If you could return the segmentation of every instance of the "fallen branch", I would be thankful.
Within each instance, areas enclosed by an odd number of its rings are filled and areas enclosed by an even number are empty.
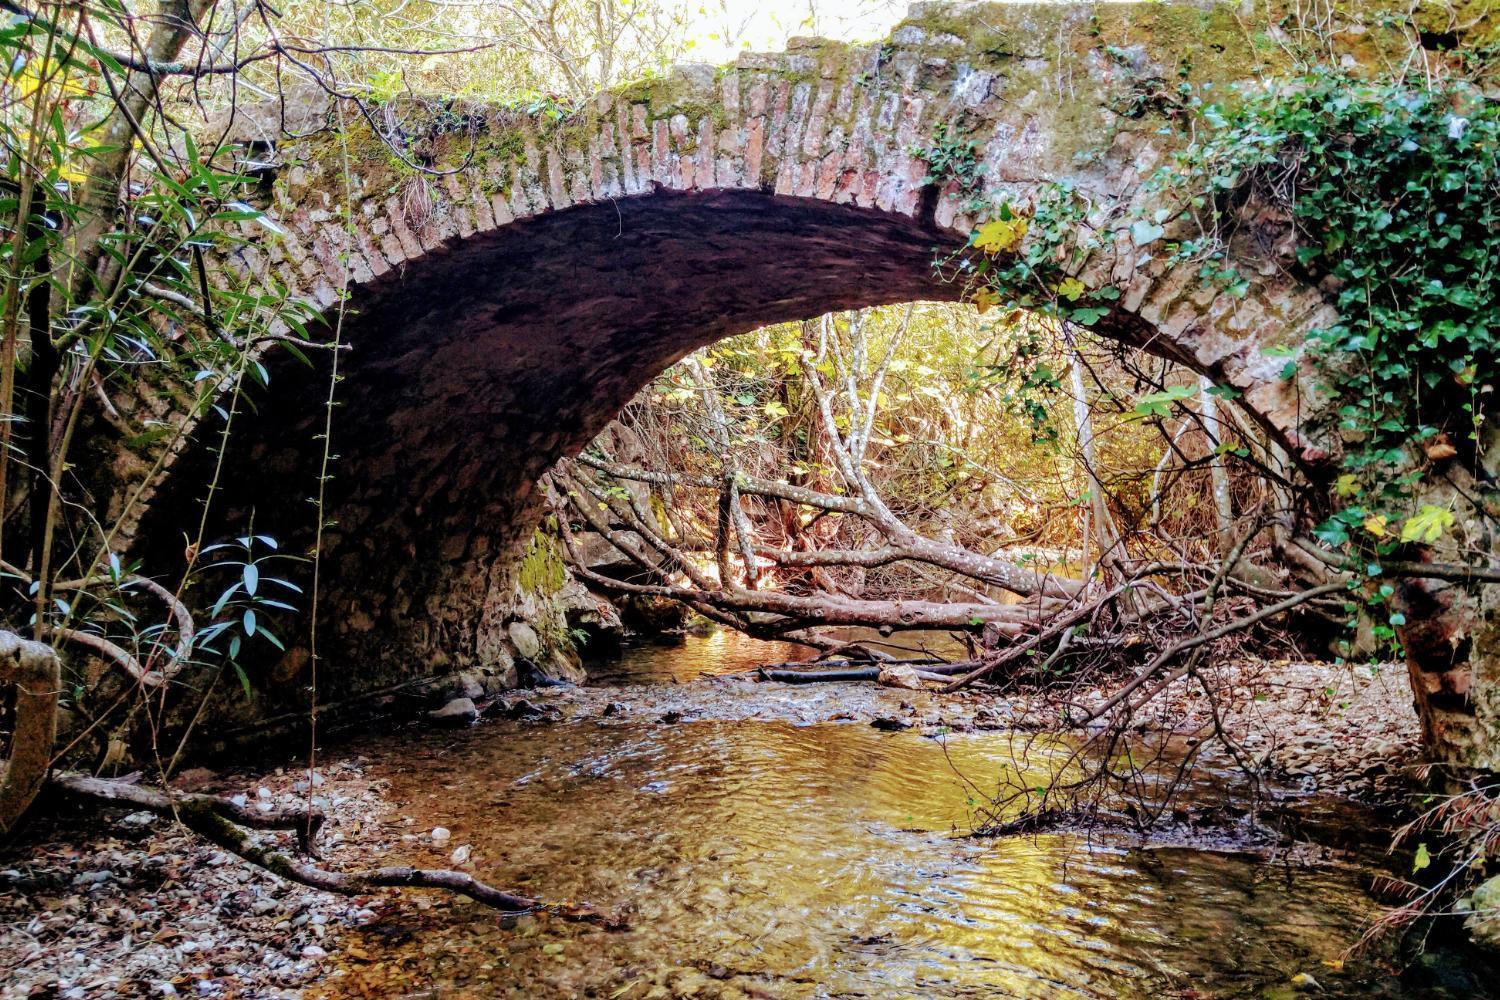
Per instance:
[[[207,812],[238,825],[259,830],[293,830],[297,833],[300,851],[313,855],[312,843],[326,820],[320,811],[307,809],[266,811],[240,804],[229,798],[202,794],[170,794],[122,779],[112,780],[96,778],[76,772],[58,772],[51,776],[48,784],[72,796],[140,809],[179,818],[185,815]]]
[[[797,684],[878,680],[884,669],[898,663],[888,663],[884,665],[820,670],[803,670],[779,669],[774,666],[760,668],[755,672],[761,679],[783,683]],[[962,674],[974,668],[976,661],[950,663],[928,660],[924,661],[896,661],[901,662],[918,662],[932,665],[915,673],[920,679],[947,682],[953,675]]]
[[[313,888],[344,895],[363,895],[387,887],[431,888],[459,893],[491,907],[510,912],[527,912],[542,908],[538,900],[505,892],[458,871],[418,869],[406,866],[391,866],[355,872],[332,872],[253,843],[242,828],[295,830],[303,853],[311,854],[311,841],[325,820],[317,811],[285,810],[262,812],[220,797],[205,795],[175,795],[147,787],[71,773],[57,773],[49,781],[49,786],[71,797],[114,805],[123,805],[174,818],[205,839],[251,863],[285,879]],[[565,908],[558,911],[565,916],[591,920],[597,916],[590,911]]]
[[[753,673],[769,670],[795,670],[814,667],[831,669],[867,667],[872,665],[885,666],[915,666],[948,665],[949,661],[934,657],[909,659],[891,659],[875,661],[870,659],[814,660],[789,661],[762,665],[746,673]]]

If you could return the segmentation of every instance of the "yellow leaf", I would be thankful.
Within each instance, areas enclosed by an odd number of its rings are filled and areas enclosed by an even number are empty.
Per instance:
[[[972,241],[974,246],[990,254],[997,254],[1015,249],[1025,235],[1028,227],[1027,221],[1023,218],[995,219],[980,225],[973,235]]]
[[[1364,529],[1372,535],[1378,538],[1386,535],[1387,518],[1383,515],[1370,515],[1363,523]]]
[[[1075,301],[1085,292],[1085,284],[1077,278],[1067,278],[1058,285],[1056,290],[1059,295],[1069,301]]]
[[[60,97],[64,100],[89,96],[89,88],[75,76],[69,68],[37,57],[28,58],[14,78],[14,85],[22,100],[30,98],[43,87],[49,84],[56,86]]]
[[[983,287],[976,292],[973,299],[977,311],[982,314],[997,305],[1000,301],[998,293],[990,287]]]
[[[1431,505],[1423,505],[1418,512],[1406,521],[1402,528],[1401,537],[1402,542],[1421,542],[1425,544],[1435,543],[1451,528],[1455,520],[1453,513],[1447,509]]]
[[[1355,475],[1347,473],[1338,477],[1333,485],[1338,496],[1346,498],[1357,494],[1363,490]]]

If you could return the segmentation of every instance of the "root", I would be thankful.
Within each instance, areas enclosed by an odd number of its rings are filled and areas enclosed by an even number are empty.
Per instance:
[[[547,910],[564,918],[619,926],[587,906],[547,905],[535,899],[499,890],[462,872],[394,866],[351,872],[334,872],[253,843],[244,828],[295,830],[302,853],[311,855],[312,840],[325,821],[320,812],[299,810],[258,811],[217,796],[174,794],[121,781],[104,780],[75,773],[57,773],[48,781],[49,786],[66,796],[95,803],[126,806],[173,818],[199,835],[248,862],[291,882],[342,895],[364,895],[381,888],[396,887],[436,889],[465,895],[478,902],[506,912],[519,913]]]

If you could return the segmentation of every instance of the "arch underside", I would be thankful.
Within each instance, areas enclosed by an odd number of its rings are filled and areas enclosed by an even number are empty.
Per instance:
[[[512,565],[540,517],[534,483],[559,457],[582,449],[650,379],[696,347],[755,328],[841,309],[957,296],[959,290],[934,278],[934,255],[953,246],[954,236],[929,220],[753,191],[656,192],[651,195],[573,208],[517,222],[445,247],[352,292],[339,334],[345,344],[332,433],[322,570],[321,655],[330,666],[319,686],[332,698],[428,674],[480,666],[498,656],[513,602]],[[249,393],[227,448],[209,536],[225,537],[253,525],[292,553],[312,550],[328,371],[326,355],[310,367],[283,354],[272,362],[270,388]],[[148,565],[166,567],[181,559],[182,524],[196,524],[199,500],[221,424],[200,427],[197,444],[182,456],[137,536],[159,549],[142,553]],[[291,701],[307,658],[296,642],[301,625],[272,677]]]

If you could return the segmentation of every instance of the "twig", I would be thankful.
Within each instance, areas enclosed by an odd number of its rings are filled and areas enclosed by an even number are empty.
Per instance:
[[[332,872],[255,844],[240,827],[296,830],[301,851],[311,854],[311,841],[324,821],[321,813],[304,809],[264,812],[240,806],[225,798],[205,795],[172,795],[155,789],[73,773],[58,773],[51,778],[48,785],[74,798],[132,807],[175,818],[207,840],[272,873],[293,882],[342,895],[360,895],[385,887],[433,888],[463,894],[483,904],[509,912],[530,912],[542,906],[537,900],[505,892],[461,872],[393,866],[354,872]]]

